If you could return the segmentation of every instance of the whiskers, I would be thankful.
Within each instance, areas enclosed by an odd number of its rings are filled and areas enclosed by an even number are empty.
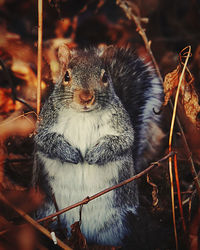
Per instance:
[[[73,101],[73,93],[71,92],[66,92],[58,93],[60,92],[56,93],[56,92],[51,96],[52,100],[55,104],[64,102],[69,104],[70,103]]]
[[[61,107],[63,105],[68,106],[73,104],[74,100],[74,96],[73,91],[69,91],[71,90],[67,91],[55,91],[51,96],[51,98],[55,106]],[[103,109],[108,107],[113,109],[116,110],[117,110],[117,108],[114,101],[113,102],[113,97],[110,97],[109,93],[100,93],[97,91],[95,91],[95,101],[96,107],[93,109],[99,109],[97,110]]]
[[[100,93],[96,94],[96,99],[97,103],[101,106],[102,104],[102,107],[109,106],[113,106],[113,103],[108,94],[103,93]]]

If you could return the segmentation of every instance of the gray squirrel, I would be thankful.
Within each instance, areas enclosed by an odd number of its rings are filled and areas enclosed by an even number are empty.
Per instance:
[[[43,106],[40,116],[40,120],[35,138],[36,147],[33,180],[33,185],[39,185],[46,195],[45,203],[37,212],[37,218],[42,218],[56,211],[52,196],[54,196],[59,209],[64,208],[98,192],[106,188],[114,185],[132,176],[136,173],[144,169],[155,154],[163,137],[162,131],[160,127],[160,116],[154,114],[153,109],[159,110],[163,97],[162,86],[151,67],[147,65],[129,49],[118,48],[110,46],[99,49],[93,48],[82,50],[71,50],[64,44],[59,48],[58,55],[60,63],[60,71],[59,78],[52,93]],[[127,218],[129,214],[137,215],[139,205],[137,185],[134,181],[124,186],[108,193],[90,202],[82,208],[81,230],[86,239],[90,243],[105,245],[122,246],[124,240],[130,233]],[[70,225],[79,220],[79,207],[60,215],[61,225],[70,231]],[[56,223],[51,227],[56,228]]]

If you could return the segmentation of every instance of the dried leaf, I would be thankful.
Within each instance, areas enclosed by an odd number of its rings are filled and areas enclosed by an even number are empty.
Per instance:
[[[80,222],[78,221],[76,222],[75,223],[71,225],[71,236],[69,240],[71,242],[72,246],[73,249],[78,250],[85,250],[83,249],[87,250],[88,248],[86,240],[81,231],[80,226]]]
[[[194,125],[195,123],[198,128],[199,128],[200,123],[198,120],[198,113],[200,112],[200,108],[199,103],[198,96],[193,85],[193,78],[191,78],[190,82],[182,85],[181,87],[181,91],[182,103],[183,104],[186,115]]]
[[[186,117],[189,118],[190,122],[198,128],[200,127],[200,122],[198,119],[198,115],[200,111],[200,107],[199,103],[198,96],[194,87],[193,84],[194,79],[188,69],[187,69],[186,73],[181,84],[180,93],[180,98]],[[164,85],[165,100],[163,105],[166,106],[168,103],[170,98],[174,96],[176,88],[177,88],[179,82],[179,78],[181,73],[181,67],[179,64],[175,70],[169,73],[165,76]]]
[[[166,106],[168,103],[170,99],[174,92],[174,91],[178,85],[179,79],[180,66],[176,66],[178,67],[173,71],[169,73],[165,76],[164,83],[163,82],[165,97],[164,104],[162,105]]]
[[[151,185],[153,189],[152,192],[152,201],[153,199],[152,203],[153,207],[156,207],[157,206],[159,201],[158,198],[157,193],[158,195],[158,188],[156,184],[151,181],[149,176],[147,173],[147,183]]]

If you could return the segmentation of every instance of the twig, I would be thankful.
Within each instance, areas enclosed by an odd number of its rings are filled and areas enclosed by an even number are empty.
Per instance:
[[[193,191],[182,191],[181,194],[188,194],[188,195],[193,193]],[[177,194],[179,193],[175,192],[173,193]]]
[[[43,0],[38,0],[38,50],[37,67],[37,114],[39,115],[41,103],[41,80],[42,62],[42,35],[43,25],[42,27],[43,21]]]
[[[15,99],[17,101],[25,105],[29,110],[34,111],[35,109],[22,98],[20,98],[16,96]]]
[[[67,207],[63,209],[48,216],[41,219],[37,220],[37,222],[42,222],[50,219],[57,216],[74,208],[82,205],[86,204],[92,200],[93,200],[111,191],[127,184],[141,177],[147,173],[155,167],[160,165],[160,163],[166,160],[175,153],[171,152],[156,162],[153,163],[147,168],[143,171],[136,175],[128,179],[127,179],[120,183],[111,187],[107,188],[100,192],[89,197],[89,196],[84,199],[81,201]]]
[[[10,229],[5,229],[1,231],[0,232],[0,236],[1,236],[6,233],[9,232]]]
[[[151,49],[151,41],[149,41],[146,35],[145,30],[142,26],[141,23],[144,19],[134,14],[132,10],[131,6],[130,6],[128,1],[120,0],[116,0],[116,2],[124,11],[129,20],[133,20],[137,28],[138,33],[139,33],[143,40],[147,51],[148,52],[155,67],[157,73],[159,77],[161,82],[163,82],[163,80],[157,63]]]
[[[12,78],[11,78],[6,66],[5,65],[2,59],[0,57],[0,65],[1,65],[4,72],[6,76],[8,82],[10,86],[12,91],[12,97],[14,105],[16,100],[17,101],[18,101],[25,105],[27,107],[28,107],[29,110],[34,111],[34,108],[23,99],[18,97],[17,96],[15,90],[15,88]]]
[[[34,227],[45,235],[52,240],[52,236],[50,232],[45,228],[38,223],[38,222],[33,219],[23,211],[15,206],[3,196],[3,195],[0,191],[0,200],[5,204],[11,208],[27,221],[29,223]],[[62,249],[71,250],[73,250],[70,247],[65,244],[60,240],[57,237],[57,243]]]
[[[182,205],[184,205],[191,201],[195,195],[196,193],[196,189],[193,191],[192,192],[188,198],[183,201],[182,200]],[[189,222],[189,219],[188,220]]]
[[[36,113],[34,112],[36,111],[32,111],[25,113],[16,117],[12,119],[10,119],[7,121],[8,120],[0,122],[0,128],[1,126],[5,126],[5,125],[13,122],[18,119],[22,117],[26,117],[27,115],[32,114],[36,115],[36,117],[38,117]]]

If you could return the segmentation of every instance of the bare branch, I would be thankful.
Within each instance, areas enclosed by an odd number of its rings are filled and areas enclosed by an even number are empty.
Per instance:
[[[161,82],[163,82],[163,80],[157,63],[151,49],[151,41],[149,41],[146,35],[145,30],[142,26],[141,22],[145,22],[146,23],[148,19],[146,18],[141,18],[138,13],[139,13],[139,10],[135,11],[134,12],[136,13],[133,13],[133,9],[132,4],[130,1],[118,0],[116,0],[117,5],[122,8],[129,20],[133,20],[136,25],[137,29],[136,29],[141,36],[144,42],[146,49],[149,54],[154,65],[157,73],[159,77]],[[134,10],[138,9],[140,8],[136,8],[136,6],[134,3]]]
[[[89,196],[84,199],[81,201],[67,207],[63,209],[48,216],[38,220],[37,222],[42,222],[50,219],[57,216],[74,208],[88,203],[89,202],[111,191],[118,188],[123,186],[141,177],[157,166],[160,166],[160,163],[166,160],[174,154],[175,153],[171,152],[170,153],[162,158],[156,162],[153,163],[147,168],[143,171],[136,175],[128,179],[127,179],[120,183],[111,187],[107,188],[100,192],[89,197]]]
[[[3,194],[0,191],[0,200],[5,204],[11,208],[21,216],[25,220],[35,228],[41,232],[45,235],[52,240],[52,236],[50,232],[44,227],[39,224],[38,222],[33,219],[27,214],[23,211],[15,206],[9,201],[5,198]],[[62,249],[71,250],[73,250],[65,244],[60,240],[57,237],[57,243]]]

